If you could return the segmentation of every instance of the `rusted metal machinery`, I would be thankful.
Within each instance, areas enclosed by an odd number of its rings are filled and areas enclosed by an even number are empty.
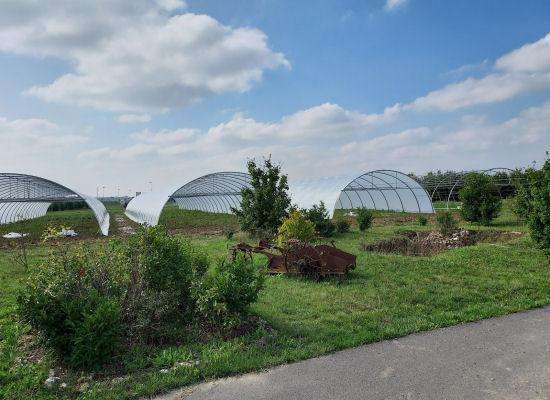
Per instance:
[[[251,246],[245,243],[239,243],[232,248],[232,255],[234,259],[239,252],[245,253],[251,257],[253,253],[263,254],[268,258],[267,269],[270,274],[279,274],[300,275],[309,277],[317,280],[329,276],[345,276],[348,272],[356,267],[356,256],[336,248],[333,243],[332,246],[323,244],[315,245],[311,245],[298,241],[290,241],[284,248],[271,245],[265,241],[260,241],[258,246]]]

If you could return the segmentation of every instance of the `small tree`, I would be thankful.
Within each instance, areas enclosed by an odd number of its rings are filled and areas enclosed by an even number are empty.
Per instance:
[[[240,209],[231,209],[237,216],[240,223],[241,229],[255,235],[261,235],[266,234],[271,236],[276,233],[284,218],[288,215],[287,211],[291,202],[288,192],[287,176],[282,174],[280,166],[273,164],[270,158],[264,160],[264,166],[258,166],[253,159],[247,162],[248,172],[251,177],[251,188],[246,188],[241,191],[242,200],[241,201]]]
[[[361,208],[357,210],[357,220],[359,227],[360,231],[364,231],[370,228],[372,225],[374,218],[374,216],[372,210],[364,208]]]
[[[280,227],[278,233],[277,241],[280,246],[284,246],[289,240],[294,239],[306,243],[311,241],[315,236],[315,231],[314,224],[310,221],[299,211],[293,211]]]
[[[489,175],[481,173],[471,173],[466,176],[463,188],[459,192],[459,197],[462,203],[461,214],[466,221],[475,222],[480,222],[484,224],[490,224],[492,220],[498,216],[502,203],[498,190],[492,179]]]
[[[322,201],[318,204],[313,205],[310,209],[304,210],[302,212],[306,218],[314,224],[316,232],[321,236],[326,237],[332,236],[335,230],[335,226],[330,219],[325,205]]]
[[[517,192],[516,201],[516,212],[527,221],[532,237],[535,241],[545,252],[550,258],[550,160],[547,160],[541,170],[529,169],[525,170],[524,179],[516,187]]]
[[[436,218],[437,225],[440,232],[445,236],[447,236],[457,230],[458,224],[456,220],[454,219],[453,214],[449,211],[444,211],[437,213]]]

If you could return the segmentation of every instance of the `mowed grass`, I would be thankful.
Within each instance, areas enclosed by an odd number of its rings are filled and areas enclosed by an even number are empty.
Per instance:
[[[170,230],[180,231],[194,233],[206,233],[224,230],[225,229],[238,230],[238,222],[234,214],[230,214],[212,213],[200,211],[179,209],[176,204],[169,204],[164,207],[159,220],[159,223],[165,226]]]
[[[360,250],[361,241],[373,241],[393,236],[404,230],[434,229],[433,222],[422,228],[413,216],[399,213],[379,213],[370,232],[362,233],[356,230],[334,237],[336,245],[357,255],[358,266],[345,281],[331,280],[317,282],[283,276],[269,277],[257,303],[252,308],[252,313],[265,321],[273,330],[261,327],[245,336],[225,341],[195,342],[168,348],[140,348],[116,361],[122,366],[115,379],[108,375],[98,375],[81,387],[77,382],[88,374],[72,371],[62,378],[69,384],[67,389],[52,391],[43,386],[49,369],[57,364],[54,356],[46,351],[38,360],[27,360],[38,348],[35,340],[29,340],[28,327],[15,318],[15,295],[25,277],[22,267],[12,261],[13,252],[1,252],[0,257],[0,398],[21,399],[79,398],[84,399],[117,399],[138,398],[217,377],[257,370],[279,364],[303,359],[354,346],[422,331],[509,313],[550,304],[550,268],[547,259],[533,245],[528,237],[500,243],[485,243],[444,252],[432,257],[416,257],[364,252]],[[199,235],[187,226],[200,227],[199,216],[193,213],[182,213],[187,216],[186,222],[179,222],[182,234],[207,251],[213,260],[227,256],[228,248],[236,242],[221,235]],[[493,227],[487,228],[461,223],[465,227],[479,229],[498,229],[525,231],[524,227],[505,210]],[[42,246],[32,249],[32,262],[39,262],[47,252]],[[221,228],[224,220],[209,216],[209,225]],[[171,368],[177,361],[199,361],[177,368]],[[266,260],[259,255],[254,261],[260,265]],[[159,372],[168,367],[168,373]]]

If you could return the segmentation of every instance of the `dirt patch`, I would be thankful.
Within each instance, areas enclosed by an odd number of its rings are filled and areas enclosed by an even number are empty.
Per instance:
[[[514,239],[523,236],[523,232],[483,231],[460,230],[446,237],[437,231],[407,231],[394,238],[383,240],[370,244],[362,244],[362,249],[366,251],[374,251],[388,253],[394,253],[415,256],[430,256],[449,249],[468,246],[481,242],[493,243],[498,242],[506,242]]]

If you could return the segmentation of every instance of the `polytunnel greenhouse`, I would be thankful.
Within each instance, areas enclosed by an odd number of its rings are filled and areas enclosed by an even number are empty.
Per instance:
[[[29,175],[12,173],[0,173],[0,224],[6,224],[14,222],[37,218],[45,215],[51,204],[57,202],[63,202],[84,201],[92,211],[97,221],[103,235],[108,235],[109,227],[109,215],[104,205],[97,199],[74,191],[62,185],[43,178]]]
[[[346,209],[367,208],[376,210],[421,213],[434,213],[430,196],[422,186],[412,178],[398,171],[385,170],[369,171],[357,177],[341,177],[289,182],[289,192],[293,203],[301,208],[308,208],[322,201],[326,204],[331,217],[335,209]],[[126,209],[126,215],[135,222],[153,226],[158,224],[161,213],[165,205],[172,200],[182,209],[221,213],[230,213],[232,208],[238,208],[241,200],[241,191],[250,186],[250,175],[240,172],[219,172],[202,176],[183,185],[159,192],[144,193],[136,197],[129,202]]]
[[[133,221],[153,226],[157,225],[163,208],[171,199],[182,209],[195,210],[218,213],[230,213],[232,207],[238,208],[241,200],[241,190],[250,186],[250,177],[247,173],[235,172],[218,172],[199,177],[182,186],[169,189],[159,192],[144,193],[131,200],[126,207],[126,215]]]

